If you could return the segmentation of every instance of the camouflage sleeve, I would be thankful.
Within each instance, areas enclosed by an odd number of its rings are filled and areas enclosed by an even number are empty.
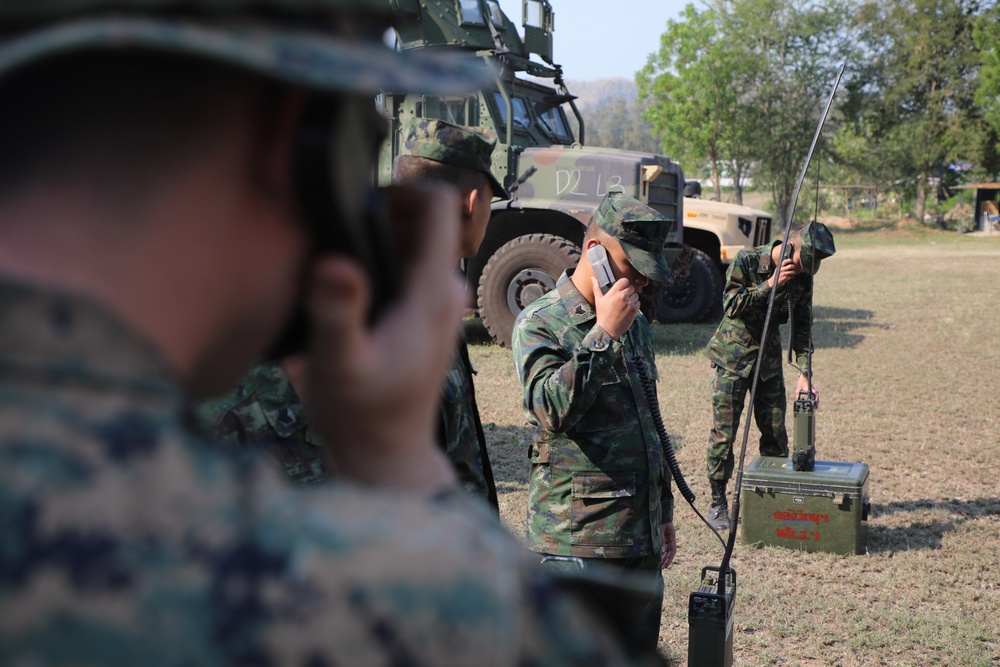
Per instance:
[[[792,348],[796,356],[796,364],[800,370],[808,375],[811,371],[809,364],[809,347],[811,343],[813,280],[811,276],[806,276],[807,281],[805,289],[795,305],[792,313],[794,338],[792,342]]]
[[[589,410],[617,360],[621,357],[624,343],[612,339],[604,330],[595,324],[577,348],[570,350],[565,349],[553,333],[540,326],[533,319],[523,318],[515,325],[512,342],[515,364],[523,390],[526,410],[532,414],[542,428],[558,433],[567,432]]]
[[[728,317],[742,319],[746,313],[764,309],[769,296],[770,289],[766,281],[758,284],[753,283],[750,258],[746,251],[740,251],[727,272],[727,280],[723,297],[723,304],[724,312]]]
[[[665,480],[661,495],[661,524],[673,523],[674,505],[674,498],[672,490],[672,478],[668,471]]]

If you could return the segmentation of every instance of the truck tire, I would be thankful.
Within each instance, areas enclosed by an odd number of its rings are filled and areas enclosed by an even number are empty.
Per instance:
[[[724,285],[722,275],[706,253],[690,247],[690,260],[685,271],[676,272],[674,285],[660,287],[650,300],[645,304],[651,312],[644,311],[648,318],[657,320],[664,323],[691,323],[704,321],[720,312]]]
[[[572,242],[562,237],[548,234],[528,234],[516,238],[501,246],[490,258],[483,270],[477,292],[479,313],[485,327],[501,346],[509,347],[514,321],[521,310],[542,295],[555,287],[556,281],[565,269],[576,264],[580,257],[580,249]]]

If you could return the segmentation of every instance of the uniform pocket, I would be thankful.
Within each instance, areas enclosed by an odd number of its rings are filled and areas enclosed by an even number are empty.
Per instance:
[[[623,361],[619,360],[609,372],[601,386],[597,397],[572,428],[571,433],[604,433],[635,429],[635,415],[631,387]]]
[[[573,545],[588,546],[627,546],[633,543],[635,536],[635,507],[636,483],[634,474],[626,473],[614,474],[578,472],[572,474],[571,525],[571,540]]]
[[[745,330],[730,323],[722,323],[709,343],[707,354],[709,360],[718,366],[743,377],[748,376],[756,360],[759,343]]]

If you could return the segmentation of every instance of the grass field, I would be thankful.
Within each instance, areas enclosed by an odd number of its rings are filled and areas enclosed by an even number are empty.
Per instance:
[[[817,416],[817,454],[820,459],[865,462],[870,466],[872,514],[868,521],[868,546],[866,555],[839,556],[748,546],[738,539],[732,564],[738,575],[734,639],[735,665],[902,665],[1000,666],[1000,319],[1000,240],[921,230],[843,232],[837,235],[838,255],[824,263],[815,290],[814,369],[822,400]],[[713,323],[693,325],[655,325],[661,410],[700,511],[707,513],[709,491],[703,470],[710,420],[709,365],[700,352],[714,331]],[[468,323],[477,394],[499,489],[503,520],[514,534],[522,537],[527,473],[526,440],[530,439],[509,351],[488,343],[476,320]],[[687,664],[687,595],[698,587],[701,567],[720,564],[723,549],[679,496],[675,518],[680,551],[666,578],[661,648],[675,665]],[[756,456],[756,434],[751,433],[746,463]],[[795,379],[790,368],[785,383]]]

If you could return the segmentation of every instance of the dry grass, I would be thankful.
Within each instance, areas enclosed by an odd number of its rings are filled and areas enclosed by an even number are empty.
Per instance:
[[[871,474],[868,554],[860,556],[835,556],[737,545],[732,564],[738,575],[734,643],[736,665],[927,665],[1000,666],[1000,491],[996,466],[1000,457],[1000,238],[980,239],[949,233],[902,229],[837,234],[838,256],[824,263],[815,294],[815,370],[823,402],[817,418],[818,458],[869,463]],[[656,326],[661,407],[681,465],[704,513],[710,493],[702,471],[711,417],[708,391],[709,367],[700,352],[715,328],[712,324]],[[523,535],[527,466],[525,441],[531,437],[521,411],[520,392],[509,351],[487,343],[481,327],[473,320],[468,325],[478,395],[500,493],[504,521],[515,535]],[[722,548],[681,499],[676,514],[680,553],[668,573],[660,647],[675,664],[687,664],[687,595],[697,587],[702,566],[719,564]],[[756,435],[751,433],[747,462],[753,459]]]

